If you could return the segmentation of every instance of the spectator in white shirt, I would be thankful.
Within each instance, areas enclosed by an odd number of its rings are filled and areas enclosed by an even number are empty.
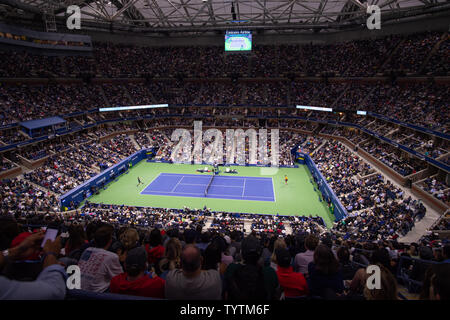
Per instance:
[[[107,250],[111,245],[112,242],[113,226],[106,225],[101,227],[95,232],[94,239],[96,247],[91,247],[85,250],[81,256],[79,263],[81,274],[81,289],[94,292],[104,292],[108,290],[111,279],[115,276],[124,272],[120,263],[118,255]]]

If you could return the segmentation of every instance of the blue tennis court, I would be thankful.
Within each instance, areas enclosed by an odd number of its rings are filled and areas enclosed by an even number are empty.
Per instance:
[[[275,196],[272,178],[258,177],[216,176],[210,185],[212,175],[184,174],[160,173],[140,194],[167,196],[200,197],[224,199],[264,201],[275,201]],[[208,187],[207,194],[204,193]]]

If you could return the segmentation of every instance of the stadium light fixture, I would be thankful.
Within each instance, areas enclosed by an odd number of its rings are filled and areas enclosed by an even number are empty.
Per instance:
[[[311,106],[307,106],[297,105],[296,108],[299,109],[311,110],[316,111],[320,111],[331,112],[334,110],[331,108],[317,107]]]

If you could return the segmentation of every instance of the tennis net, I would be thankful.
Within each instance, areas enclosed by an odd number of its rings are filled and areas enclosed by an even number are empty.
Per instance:
[[[209,181],[209,182],[205,190],[205,197],[207,196],[209,189],[214,179],[215,175],[214,172],[210,180]]]

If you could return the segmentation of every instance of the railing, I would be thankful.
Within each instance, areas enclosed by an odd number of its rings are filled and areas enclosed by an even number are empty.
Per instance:
[[[99,293],[82,290],[76,289],[66,290],[66,300],[147,300],[160,301],[165,299],[150,298],[146,297],[134,296],[121,294],[109,293]]]
[[[422,287],[423,286],[423,282],[413,279],[410,278],[402,267],[404,265],[405,261],[409,261],[413,263],[416,262],[432,265],[435,264],[439,264],[439,262],[428,260],[424,260],[405,256],[401,256],[397,267],[397,276],[396,274],[397,279],[399,279],[403,281],[403,282],[410,292],[412,291],[415,292],[419,291]]]

